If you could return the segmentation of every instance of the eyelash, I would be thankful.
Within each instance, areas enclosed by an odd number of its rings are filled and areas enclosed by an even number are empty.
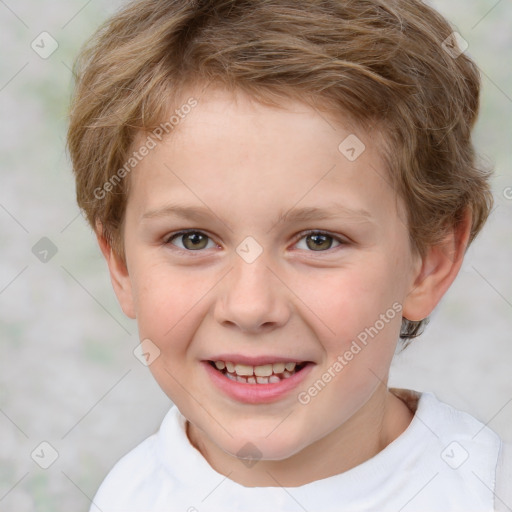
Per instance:
[[[317,230],[307,230],[300,233],[293,244],[295,245],[304,238],[311,235],[324,235],[339,243],[339,245],[323,251],[319,250],[320,251],[307,250],[307,252],[316,253],[330,253],[344,245],[348,245],[348,241],[325,231]],[[183,249],[172,244],[172,241],[190,233],[198,233],[205,236],[210,240],[213,241],[211,237],[202,231],[195,229],[189,229],[174,233],[166,237],[164,241],[164,245],[173,245],[173,250],[186,254],[196,253],[201,254],[205,249],[191,250],[187,249]]]

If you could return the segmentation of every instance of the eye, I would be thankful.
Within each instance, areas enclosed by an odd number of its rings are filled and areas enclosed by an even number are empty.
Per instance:
[[[164,243],[171,244],[184,251],[199,251],[205,249],[216,247],[216,244],[205,233],[195,230],[189,230],[176,233],[168,237]],[[341,239],[325,232],[317,231],[305,232],[296,244],[297,249],[319,252],[324,252],[347,243]]]
[[[188,251],[195,251],[215,247],[216,245],[207,235],[199,231],[183,231],[170,236],[165,243],[174,245],[181,249]]]
[[[297,247],[300,249],[309,250],[319,252],[324,252],[331,249],[346,243],[342,240],[327,233],[318,231],[310,231],[303,235],[297,244]],[[301,240],[305,240],[305,246],[300,247]],[[333,243],[337,244],[333,248]]]

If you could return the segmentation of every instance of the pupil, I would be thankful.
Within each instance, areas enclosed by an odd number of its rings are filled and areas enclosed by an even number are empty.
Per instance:
[[[309,249],[316,250],[320,250],[329,249],[332,244],[332,240],[330,236],[326,235],[319,234],[315,235],[309,235],[307,238],[307,244]],[[310,239],[313,243],[311,244],[309,243]]]
[[[184,234],[183,242],[184,246],[188,249],[195,250],[204,248],[207,245],[204,243],[208,238],[199,233],[190,233],[185,235]]]

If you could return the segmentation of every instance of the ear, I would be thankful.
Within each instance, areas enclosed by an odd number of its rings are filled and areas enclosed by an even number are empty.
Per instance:
[[[112,285],[120,305],[124,313],[132,319],[136,318],[131,282],[126,265],[122,258],[117,255],[106,238],[103,234],[103,229],[101,224],[97,222],[95,231],[99,246],[108,266]]]
[[[462,219],[444,239],[440,244],[430,247],[423,258],[419,260],[418,269],[414,276],[410,291],[403,303],[403,317],[411,321],[420,321],[429,316],[453,282],[461,267],[471,231],[472,217],[469,208],[464,214]]]

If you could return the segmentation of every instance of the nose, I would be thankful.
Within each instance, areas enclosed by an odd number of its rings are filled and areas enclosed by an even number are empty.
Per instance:
[[[236,328],[247,333],[258,333],[270,331],[286,324],[290,318],[291,306],[286,288],[275,275],[275,270],[269,268],[266,258],[262,254],[255,262],[249,263],[234,254],[234,267],[223,281],[215,307],[215,319],[225,327]]]

